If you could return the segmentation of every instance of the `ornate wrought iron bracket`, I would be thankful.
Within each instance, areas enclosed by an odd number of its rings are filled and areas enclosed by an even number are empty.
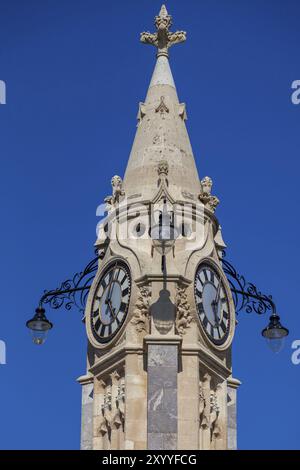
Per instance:
[[[274,314],[276,314],[276,307],[271,295],[262,294],[253,283],[247,282],[244,276],[238,273],[231,263],[224,259],[225,255],[225,251],[223,254],[222,262],[224,273],[226,274],[231,290],[235,307],[237,313],[243,310],[247,313],[256,313],[260,315],[270,311]]]
[[[57,288],[53,290],[44,291],[44,292],[40,299],[39,304],[40,307],[47,303],[53,309],[58,309],[63,306],[65,309],[70,310],[74,305],[82,313],[84,312],[87,296],[98,267],[98,255],[91,261],[90,261],[83,271],[76,273],[72,278],[65,281]]]
[[[41,297],[39,303],[40,308],[46,303],[53,309],[58,309],[64,306],[65,309],[70,310],[74,305],[82,313],[84,312],[87,296],[98,267],[98,263],[99,257],[97,256],[80,272],[75,274],[72,278],[65,281],[56,289],[45,291]],[[232,264],[228,260],[224,259],[225,253],[224,251],[222,260],[223,270],[227,277],[233,297],[233,299],[237,313],[243,310],[248,313],[264,314],[270,311],[274,314],[276,313],[276,307],[271,295],[262,294],[253,283],[248,283],[243,275],[239,274]]]

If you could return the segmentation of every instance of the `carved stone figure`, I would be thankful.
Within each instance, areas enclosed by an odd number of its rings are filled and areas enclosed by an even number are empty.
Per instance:
[[[201,191],[199,196],[199,200],[210,210],[214,212],[220,201],[219,200],[216,196],[211,195],[212,183],[213,185],[212,179],[207,176],[201,180]]]
[[[117,175],[116,175],[111,178],[112,191],[113,191],[111,196],[107,196],[104,200],[104,203],[105,201],[107,205],[106,207],[106,211],[109,212],[113,209],[116,204],[119,203],[120,197],[125,195],[125,193],[122,188],[123,183],[121,177]]]

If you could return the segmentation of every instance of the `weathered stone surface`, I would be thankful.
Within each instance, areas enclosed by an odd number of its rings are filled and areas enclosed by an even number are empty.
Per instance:
[[[88,383],[83,385],[82,386],[82,411],[81,434],[81,450],[89,450],[93,448],[93,383]]]
[[[227,446],[228,450],[237,450],[237,412],[236,408],[237,402],[236,404],[237,391],[235,387],[234,388],[229,385],[228,384],[227,393],[227,441],[228,439]]]
[[[148,403],[148,445],[149,449],[174,449],[177,441],[177,422],[178,418],[177,407],[177,384],[178,362],[178,349],[177,345],[168,345],[150,344],[148,348],[148,395],[147,399]]]

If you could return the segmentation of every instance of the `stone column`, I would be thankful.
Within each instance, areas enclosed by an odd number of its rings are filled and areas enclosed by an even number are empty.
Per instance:
[[[228,415],[227,424],[227,430],[228,428],[227,437],[227,446],[228,450],[237,450],[237,389],[242,383],[238,380],[230,377],[227,381],[227,417]]]
[[[82,407],[81,430],[81,442],[80,446],[81,450],[91,450],[93,447],[93,377],[90,375],[86,375],[78,378],[77,380],[82,386]]]
[[[145,337],[145,342],[147,349],[147,406],[148,410],[147,421],[147,448],[150,450],[177,450],[178,419],[178,408],[177,404],[178,398],[177,384],[178,366],[179,347],[182,339],[177,335],[149,336]]]

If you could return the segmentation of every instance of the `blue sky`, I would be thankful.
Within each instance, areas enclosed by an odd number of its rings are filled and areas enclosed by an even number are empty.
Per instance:
[[[96,222],[96,207],[110,191],[110,179],[113,174],[123,174],[134,137],[138,102],[144,99],[156,57],[153,48],[139,44],[139,32],[153,29],[153,18],[162,3],[155,0],[138,0],[105,2],[97,0],[0,0],[1,21],[0,36],[0,78],[7,84],[7,104],[0,107],[1,277],[0,339],[7,344],[7,365],[0,365],[0,447],[4,449],[77,449],[80,441],[80,387],[74,380],[85,371],[86,333],[77,311],[48,311],[48,317],[56,324],[45,345],[39,349],[32,344],[24,323],[32,315],[42,290],[57,287],[61,281],[83,268],[93,256]],[[265,292],[273,294],[283,321],[290,330],[284,351],[277,356],[268,350],[259,333],[268,319],[241,313],[233,347],[234,376],[242,381],[238,401],[238,442],[241,449],[298,449],[300,367],[291,363],[291,342],[300,338],[299,283],[299,149],[300,107],[291,103],[291,83],[300,78],[299,55],[300,32],[299,25],[300,3],[296,0],[169,0],[167,6],[174,19],[173,29],[187,30],[188,42],[171,50],[171,64],[180,99],[187,103],[188,128],[200,176],[210,175],[214,181],[214,191],[221,201],[217,212],[228,248],[228,257],[241,272]]]

